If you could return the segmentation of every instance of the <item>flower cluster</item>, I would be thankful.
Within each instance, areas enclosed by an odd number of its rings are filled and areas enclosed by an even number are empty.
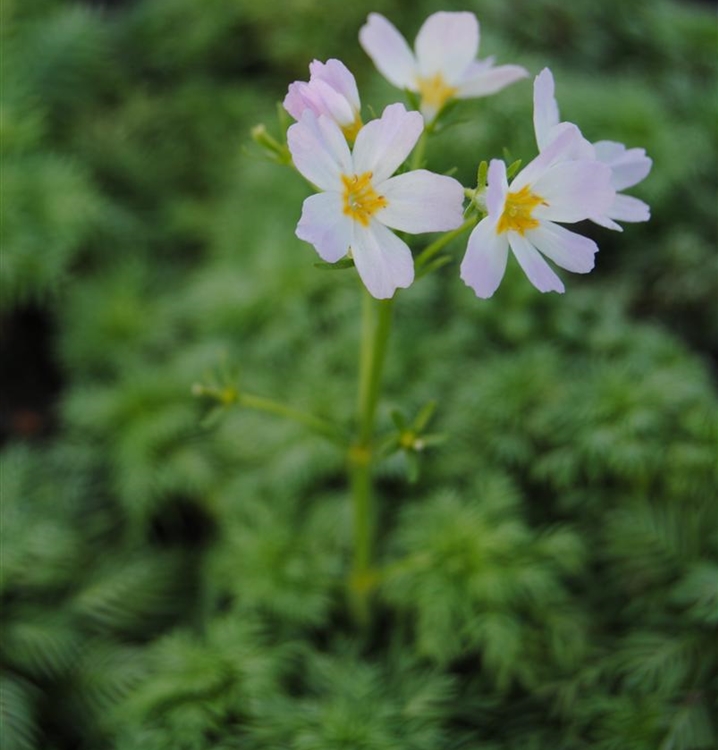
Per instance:
[[[338,124],[326,114],[316,115],[309,108],[288,131],[288,144],[297,170],[321,191],[305,200],[301,218],[297,227],[297,237],[313,244],[322,259],[334,263],[351,251],[358,272],[370,293],[377,298],[390,298],[398,288],[408,287],[414,279],[413,259],[409,246],[389,229],[411,233],[442,231],[458,228],[462,221],[464,189],[456,180],[420,169],[392,177],[397,168],[405,161],[422,133],[424,121],[418,112],[407,112],[401,103],[387,106],[381,117],[360,128],[351,152]]]
[[[525,69],[517,65],[493,66],[493,58],[476,61],[479,45],[479,24],[474,14],[467,12],[438,12],[429,17],[418,32],[413,54],[404,38],[386,18],[376,13],[370,14],[367,23],[360,31],[359,37],[361,45],[387,80],[399,88],[418,93],[421,98],[420,111],[430,123],[449,100],[472,98],[489,95],[528,75]]]
[[[541,291],[564,292],[563,284],[546,259],[571,272],[586,273],[594,267],[595,242],[562,226],[586,220],[620,231],[617,221],[646,221],[650,216],[647,204],[619,192],[644,180],[652,165],[644,150],[609,141],[588,142],[575,124],[560,121],[551,71],[544,69],[534,81],[534,127],[539,154],[508,183],[506,163],[492,159],[487,171],[487,184],[470,191],[452,178],[415,167],[396,175],[419,141],[432,132],[451,101],[489,95],[529,75],[518,65],[494,66],[492,58],[478,61],[479,25],[474,14],[463,12],[438,12],[429,17],[418,32],[414,52],[394,26],[380,14],[371,13],[359,36],[361,45],[388,82],[419,97],[419,111],[408,111],[401,103],[388,106],[379,118],[363,124],[360,98],[354,77],[340,60],[312,61],[309,81],[291,83],[283,107],[297,122],[288,129],[287,144],[295,167],[318,191],[305,200],[296,236],[312,244],[322,259],[332,264],[349,254],[367,290],[377,299],[389,298],[414,280],[414,260],[408,244],[391,230],[412,234],[451,231],[465,225],[465,214],[477,216],[461,266],[461,278],[481,298],[491,297],[501,283],[511,251],[532,284]],[[465,212],[464,201],[467,194],[472,199]],[[420,155],[411,166],[421,167]]]

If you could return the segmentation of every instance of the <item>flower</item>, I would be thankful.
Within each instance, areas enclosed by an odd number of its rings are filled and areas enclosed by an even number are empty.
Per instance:
[[[396,87],[419,93],[421,97],[420,110],[428,121],[432,121],[448,100],[479,97],[491,94],[528,75],[525,69],[516,65],[493,66],[493,58],[476,60],[479,44],[479,24],[474,14],[467,12],[437,12],[427,18],[417,35],[414,54],[399,31],[381,14],[371,13],[359,36],[361,45],[385,78]]]
[[[330,59],[325,63],[315,60],[309,65],[310,75],[309,82],[297,81],[291,84],[283,103],[284,108],[298,122],[305,110],[311,110],[316,116],[325,115],[337,123],[348,140],[353,141],[362,125],[360,113],[360,100],[355,78],[340,60]]]
[[[627,149],[621,142],[601,141],[591,144],[584,137],[576,143],[577,152],[572,156],[589,156],[611,167],[611,184],[616,191],[621,191],[637,184],[647,176],[652,166],[652,161],[642,148]],[[554,94],[554,80],[550,70],[546,67],[536,78],[534,84],[534,126],[537,144],[540,151],[544,150],[561,131],[560,115]],[[650,207],[635,197],[618,194],[605,214],[588,217],[594,222],[608,228],[622,231],[620,226],[613,221],[640,222],[650,220]]]
[[[389,229],[417,233],[451,230],[462,224],[463,187],[454,179],[421,169],[391,176],[406,159],[423,131],[423,119],[418,112],[407,112],[402,103],[387,106],[380,118],[370,122],[358,132],[352,153],[337,123],[329,117],[306,110],[299,121],[288,129],[288,145],[298,171],[321,191],[305,200],[296,233],[299,238],[312,244],[324,261],[334,263],[351,251],[359,275],[371,294],[380,299],[392,297],[396,289],[408,287],[414,279],[413,259],[409,247]]]
[[[593,269],[597,246],[593,241],[566,229],[555,222],[574,223],[605,212],[614,200],[615,192],[611,185],[611,168],[595,159],[579,158],[573,159],[569,156],[580,150],[582,137],[577,127],[566,122],[544,150],[518,174],[509,188],[504,161],[492,160],[489,167],[486,200],[488,214],[475,228],[469,238],[467,250],[461,266],[461,278],[482,298],[491,297],[498,287],[505,272],[509,247],[533,285],[542,292],[555,291],[563,293],[564,285],[544,258],[546,256],[559,266],[573,272],[586,273]]]

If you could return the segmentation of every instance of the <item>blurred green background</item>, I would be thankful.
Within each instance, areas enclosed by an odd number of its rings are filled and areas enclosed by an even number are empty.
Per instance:
[[[582,750],[710,750],[718,745],[718,400],[715,393],[718,338],[716,15],[710,4],[641,0],[491,0],[349,3],[339,0],[141,0],[113,3],[5,0],[2,12],[2,438],[2,661],[0,745],[5,750],[201,750],[219,748],[302,750]],[[493,299],[482,303],[457,279],[462,243],[452,248],[457,261],[400,295],[380,419],[386,427],[392,407],[412,415],[430,398],[440,401],[435,425],[450,441],[424,457],[420,481],[409,485],[402,455],[380,467],[379,557],[394,568],[377,590],[375,628],[359,639],[347,613],[343,586],[352,547],[343,455],[294,426],[255,413],[230,411],[213,426],[202,422],[207,406],[191,396],[191,386],[216,368],[238,369],[243,387],[340,420],[352,419],[360,295],[353,272],[319,273],[314,250],[293,236],[307,187],[288,169],[263,161],[248,135],[261,120],[276,129],[275,104],[314,58],[339,57],[356,73],[363,101],[378,111],[398,95],[375,72],[356,41],[368,11],[385,13],[411,40],[426,15],[440,9],[474,10],[482,23],[481,55],[554,72],[562,116],[579,124],[589,140],[612,139],[648,149],[654,171],[633,193],[651,204],[653,219],[619,234],[587,226],[601,248],[593,274],[568,278],[566,295],[539,295],[514,267]],[[430,164],[471,184],[479,160],[502,154],[532,158],[531,83],[525,80],[493,97],[462,104],[463,121],[430,144]]]

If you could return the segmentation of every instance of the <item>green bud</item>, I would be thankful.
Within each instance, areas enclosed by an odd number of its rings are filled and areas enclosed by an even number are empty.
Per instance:
[[[250,131],[252,139],[265,153],[267,157],[274,161],[287,164],[291,163],[291,156],[286,145],[281,143],[269,133],[265,125],[261,123],[254,126]]]

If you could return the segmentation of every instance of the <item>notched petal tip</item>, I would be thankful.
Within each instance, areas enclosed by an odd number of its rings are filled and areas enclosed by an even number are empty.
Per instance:
[[[420,113],[407,111],[403,104],[396,103],[386,107],[380,118],[369,122],[357,134],[353,152],[354,166],[357,173],[371,172],[376,187],[393,174],[405,160],[416,144],[424,128],[424,120]]]

